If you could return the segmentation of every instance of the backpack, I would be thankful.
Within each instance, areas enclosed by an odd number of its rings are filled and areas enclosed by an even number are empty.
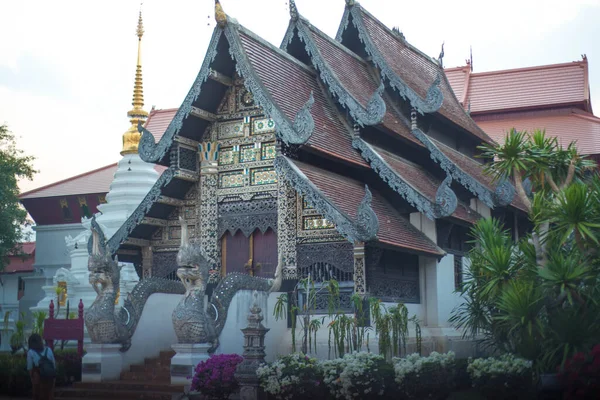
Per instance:
[[[40,355],[39,366],[38,364],[40,376],[43,379],[52,379],[56,377],[56,371],[54,363],[47,357],[47,353],[48,349],[46,348],[43,354],[38,352],[39,357]]]

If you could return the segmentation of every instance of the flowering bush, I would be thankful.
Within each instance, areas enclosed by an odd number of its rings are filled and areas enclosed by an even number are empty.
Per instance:
[[[455,371],[455,356],[453,352],[442,354],[433,351],[428,357],[422,357],[418,354],[411,354],[404,358],[393,358],[395,376],[395,380],[399,387],[400,391],[404,393],[405,397],[411,399],[419,399],[426,398],[443,399],[447,398],[453,387]]]
[[[511,354],[505,354],[498,358],[480,358],[473,360],[470,359],[467,369],[473,384],[486,398],[493,399],[520,398],[530,398],[532,386],[532,362],[515,356]]]
[[[355,352],[347,355],[340,359],[328,360],[321,363],[324,376],[324,381],[329,389],[331,395],[336,398],[351,399],[357,398],[362,399],[381,398],[386,392],[390,393],[394,385],[394,378],[393,368],[390,364],[386,362],[383,356],[364,352]]]
[[[239,385],[234,375],[236,370],[237,365],[243,361],[243,357],[236,354],[223,354],[221,355],[215,355],[197,365],[192,379],[191,390],[199,392],[211,399],[227,399],[234,392],[238,389]]]
[[[277,399],[286,400],[312,398],[323,398],[326,390],[322,380],[322,371],[320,365],[315,358],[311,358],[301,353],[294,353],[283,357],[270,364],[262,366],[257,369],[257,373],[261,386],[265,392]]]
[[[600,393],[600,344],[597,344],[588,355],[581,352],[574,355],[571,359],[567,360],[562,371],[558,375],[565,386],[565,399],[584,399],[593,398]]]

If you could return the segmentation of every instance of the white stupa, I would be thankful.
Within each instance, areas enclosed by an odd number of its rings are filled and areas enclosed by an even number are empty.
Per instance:
[[[127,114],[130,120],[131,126],[123,135],[122,159],[118,162],[118,166],[106,198],[106,203],[98,206],[97,221],[103,230],[106,238],[110,239],[138,206],[157,180],[159,176],[153,165],[142,161],[138,153],[138,146],[141,135],[137,128],[139,122],[144,123],[149,115],[143,108],[143,90],[141,56],[141,40],[144,32],[141,12],[140,12],[137,29],[138,43],[138,51],[137,64],[133,94],[133,107]],[[90,306],[96,297],[96,293],[89,282],[87,242],[91,234],[90,228],[91,220],[83,217],[82,222],[85,230],[74,238],[70,236],[65,237],[66,246],[71,258],[71,265],[69,269],[61,268],[55,274],[52,286],[43,286],[46,296],[32,311],[47,311],[50,299],[56,299],[55,287],[61,282],[66,283],[68,297],[72,311],[76,311],[78,302],[81,298],[86,309]],[[122,263],[120,285],[120,305],[139,280],[133,265],[129,263]],[[60,313],[62,314],[65,308],[61,306]]]

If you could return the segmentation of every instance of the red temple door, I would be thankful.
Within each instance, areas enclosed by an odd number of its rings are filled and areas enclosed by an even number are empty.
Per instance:
[[[226,232],[222,239],[222,271],[223,275],[234,272],[244,273],[267,278],[273,278],[277,264],[277,238],[276,234],[272,229],[268,229],[264,234],[257,229],[247,238],[239,229],[233,236],[230,232]]]

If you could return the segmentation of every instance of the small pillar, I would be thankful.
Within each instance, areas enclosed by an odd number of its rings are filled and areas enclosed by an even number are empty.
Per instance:
[[[365,246],[364,242],[355,242],[353,250],[354,260],[354,293],[363,296],[365,296],[367,292],[365,256]]]
[[[266,333],[270,330],[262,325],[263,316],[261,314],[261,309],[258,305],[257,297],[259,293],[254,293],[255,300],[254,304],[250,309],[250,314],[248,317],[248,326],[241,330],[244,336],[244,349],[243,356],[244,360],[237,366],[235,376],[240,384],[240,400],[255,400],[263,398],[262,391],[259,385],[259,380],[255,372],[261,364],[265,363],[265,346],[264,341]]]

